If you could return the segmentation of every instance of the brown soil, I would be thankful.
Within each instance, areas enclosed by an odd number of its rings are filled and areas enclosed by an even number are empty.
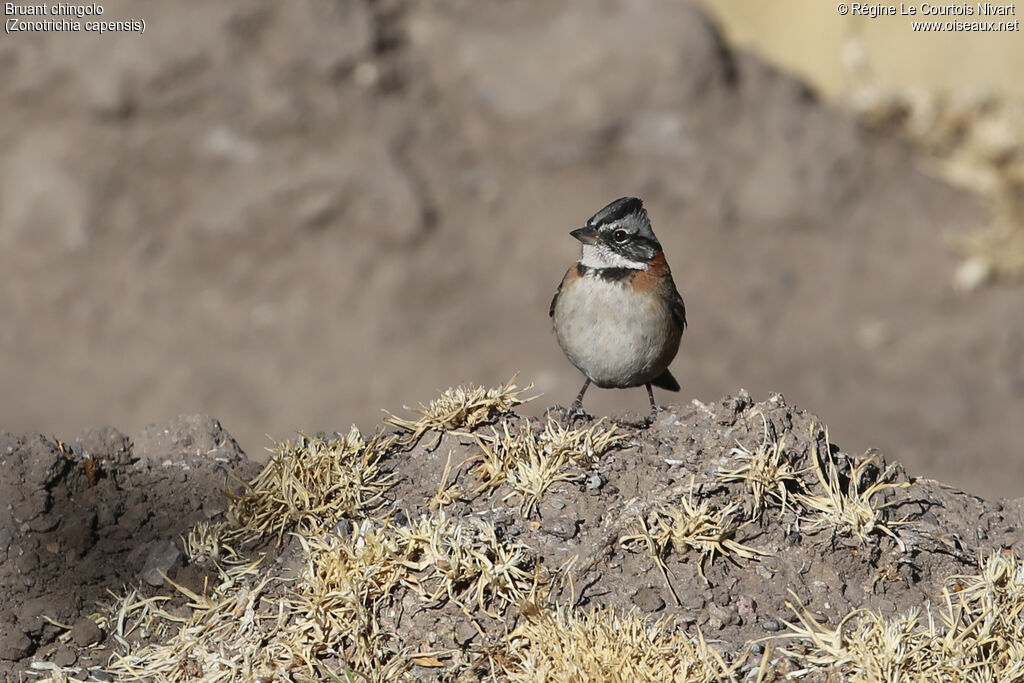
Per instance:
[[[79,660],[70,647],[89,647],[104,636],[86,617],[131,585],[168,589],[159,571],[175,576],[182,564],[181,539],[195,523],[223,513],[224,492],[251,478],[260,468],[249,461],[215,419],[198,416],[181,416],[160,427],[152,427],[135,443],[112,427],[87,430],[73,442],[57,443],[35,433],[20,437],[0,432],[0,463],[5,473],[0,495],[5,504],[0,512],[0,594],[4,595],[0,604],[0,676],[23,670],[32,657],[47,656],[65,664]],[[55,645],[57,636],[69,631],[73,637]]]
[[[738,518],[753,518],[750,494],[743,483],[725,483],[715,473],[735,465],[738,448],[751,453],[784,437],[786,460],[796,469],[832,462],[845,478],[861,460],[829,442],[819,420],[776,395],[756,404],[745,392],[713,404],[671,405],[647,428],[624,425],[624,438],[590,465],[565,468],[565,479],[550,488],[531,511],[506,486],[473,494],[481,448],[470,433],[427,436],[407,448],[391,448],[380,465],[394,476],[381,504],[370,514],[347,515],[334,529],[341,537],[399,527],[438,512],[438,491],[452,494],[440,507],[448,517],[471,526],[481,521],[493,525],[502,543],[526,546],[518,566],[546,575],[553,585],[545,601],[584,610],[601,606],[656,617],[671,615],[690,633],[700,632],[727,661],[738,662],[737,681],[759,664],[765,647],[772,652],[787,641],[771,640],[797,619],[791,603],[831,629],[852,609],[865,607],[890,618],[927,605],[937,610],[952,575],[977,573],[980,559],[998,551],[1024,554],[1024,508],[1018,503],[994,503],[876,461],[866,469],[859,490],[883,481],[897,486],[879,492],[872,502],[888,506],[880,520],[897,538],[876,527],[860,539],[841,529],[814,526],[793,509],[769,508],[756,522],[743,525],[729,537],[764,554],[753,558],[666,552],[664,574],[643,545],[623,542],[659,507],[706,500],[714,511],[739,504]],[[182,540],[196,521],[223,521],[221,490],[256,471],[215,419],[183,415],[134,444],[113,429],[93,430],[60,446],[39,436],[3,436],[4,496],[15,503],[2,512],[0,533],[7,555],[2,559],[0,670],[18,680],[34,660],[36,669],[56,666],[78,678],[110,679],[103,671],[125,647],[87,617],[133,588],[141,599],[155,595],[177,596],[160,607],[180,619],[190,615],[189,600],[165,583],[157,568],[197,595],[209,594],[218,581],[216,567],[186,560]],[[393,638],[422,652],[445,653],[442,660],[423,656],[405,665],[416,681],[462,675],[472,681],[490,673],[484,654],[523,619],[523,605],[476,604],[473,594],[424,604],[400,589],[371,609]],[[272,596],[287,590],[306,563],[298,540],[288,534],[283,548],[267,542],[248,550],[252,557],[267,553],[258,574],[247,578],[248,596],[273,616]],[[500,424],[514,432],[527,425],[526,418],[508,413]],[[179,675],[208,666],[197,658],[177,663]],[[134,631],[129,641],[135,646],[158,640],[144,629]],[[324,657],[320,664],[339,672],[347,663]],[[771,654],[775,672],[786,672],[786,658]],[[472,432],[487,436],[493,425],[484,423]],[[551,417],[564,424],[566,414],[556,407]],[[304,680],[300,665],[291,675]]]
[[[673,371],[683,386],[682,399],[711,400],[744,386],[758,397],[775,390],[820,412],[837,440],[855,449],[875,447],[919,471],[985,495],[1018,495],[1024,472],[1016,426],[1024,399],[1024,328],[1019,285],[1004,285],[961,297],[949,287],[955,263],[944,240],[982,221],[973,199],[919,173],[906,146],[859,128],[849,115],[823,103],[801,83],[726,45],[701,11],[677,2],[524,3],[376,0],[211,3],[110,0],[105,19],[146,18],[146,35],[20,34],[0,42],[0,145],[0,321],[0,412],[9,431],[73,434],[93,424],[114,423],[133,433],[157,417],[198,411],[220,416],[255,458],[271,436],[376,423],[379,409],[460,381],[496,384],[516,371],[555,401],[568,401],[580,380],[554,343],[546,313],[551,292],[578,249],[566,233],[610,199],[629,193],[644,197],[687,303],[691,323]],[[600,414],[642,406],[642,392],[592,392],[590,408]]]

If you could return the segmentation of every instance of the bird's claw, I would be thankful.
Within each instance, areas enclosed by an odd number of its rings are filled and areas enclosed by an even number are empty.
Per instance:
[[[570,420],[588,420],[593,418],[583,409],[582,402],[578,401],[574,401],[569,407],[567,411],[567,415]]]

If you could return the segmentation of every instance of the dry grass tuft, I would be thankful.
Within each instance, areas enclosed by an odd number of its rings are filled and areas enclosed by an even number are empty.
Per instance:
[[[436,516],[425,517],[408,527],[397,530],[397,536],[401,547],[416,558],[416,562],[407,566],[415,572],[407,577],[406,583],[415,589],[422,599],[429,602],[451,600],[465,609],[472,604],[496,619],[498,615],[487,610],[489,606],[499,610],[527,602],[536,602],[538,589],[549,583],[550,577],[539,566],[538,559],[525,545],[501,541],[493,524],[485,520],[472,520],[467,523],[456,522],[442,513]]]
[[[1024,676],[1024,566],[1016,556],[997,553],[981,562],[980,574],[972,577],[952,577],[966,580],[971,585],[955,594],[945,589],[940,628],[929,610],[925,619],[916,610],[892,620],[866,610],[851,611],[833,630],[825,627],[803,610],[791,607],[800,625],[788,624],[797,643],[808,648],[802,651],[790,647],[788,653],[808,668],[792,675],[797,676],[817,670],[842,675],[846,681],[961,681],[967,683],[1022,680]]]
[[[580,681],[605,681],[617,683],[631,683],[637,681],[670,681],[678,683],[707,683],[735,680],[735,666],[728,666],[719,653],[709,647],[699,633],[695,639],[682,631],[668,618],[653,622],[633,613],[621,617],[612,611],[596,610],[578,614],[560,608],[557,612],[546,612],[523,623],[508,636],[505,660],[499,663],[502,675],[495,678],[516,683],[538,682],[565,683]]]
[[[436,431],[435,439],[426,448],[433,448],[443,432],[458,429],[471,429],[499,415],[510,412],[513,408],[537,397],[519,398],[522,394],[532,388],[532,384],[523,389],[517,389],[514,376],[504,386],[488,389],[473,385],[450,388],[444,391],[439,398],[432,400],[425,406],[421,404],[418,409],[404,408],[421,415],[417,420],[407,420],[388,413],[385,423],[410,433],[399,443],[406,445],[417,442],[427,431]]]
[[[836,533],[855,537],[866,543],[873,532],[881,532],[894,540],[902,551],[906,548],[891,527],[903,523],[886,520],[885,509],[900,501],[876,502],[875,498],[891,490],[909,487],[909,483],[892,483],[896,468],[889,466],[871,485],[865,485],[862,480],[876,458],[871,456],[856,462],[845,476],[846,482],[845,487],[837,465],[831,457],[821,457],[815,439],[811,457],[814,471],[823,492],[818,495],[807,493],[797,493],[794,497],[805,511],[818,514],[809,520],[812,526],[830,526]],[[828,442],[827,429],[824,441]]]
[[[803,488],[800,476],[805,472],[794,469],[785,451],[785,434],[776,442],[771,442],[766,438],[754,452],[740,445],[730,452],[740,462],[734,469],[720,470],[716,473],[716,478],[724,482],[743,482],[752,496],[753,519],[760,519],[769,506],[778,506],[781,510],[780,514],[784,514],[789,504],[791,490],[795,491]]]
[[[287,610],[282,601],[270,598],[269,587],[275,580],[267,577],[257,561],[244,565],[238,565],[222,572],[220,583],[206,595],[199,595],[175,584],[176,588],[189,599],[190,616],[184,617],[162,611],[154,600],[165,601],[167,597],[142,601],[130,593],[111,609],[110,621],[116,624],[115,636],[124,652],[113,655],[105,670],[120,680],[186,681],[201,678],[206,681],[224,681],[262,679],[270,680],[278,672],[295,668],[297,664],[285,644],[289,636],[285,626]],[[137,630],[141,636],[160,635],[157,643],[134,647],[127,636]]]
[[[679,599],[669,579],[666,558],[674,552],[683,556],[693,549],[699,555],[697,565],[698,571],[704,579],[704,564],[713,560],[715,555],[732,556],[750,559],[767,553],[734,540],[735,535],[742,525],[738,520],[739,505],[731,503],[720,509],[714,509],[709,501],[704,500],[695,505],[692,500],[680,499],[680,506],[667,506],[654,508],[645,519],[640,517],[638,533],[621,537],[620,544],[627,548],[637,543],[643,545],[660,569],[678,605]]]
[[[774,444],[766,438],[754,453],[740,445],[730,453],[740,462],[735,468],[716,471],[715,479],[725,482],[743,482],[752,496],[753,519],[759,519],[768,508],[777,507],[782,515],[790,507],[797,511],[810,529],[827,527],[837,534],[852,536],[866,543],[873,532],[879,532],[893,539],[902,550],[904,545],[892,528],[905,522],[887,520],[886,509],[901,501],[878,501],[889,491],[910,487],[908,483],[892,482],[897,468],[890,466],[869,484],[864,481],[870,473],[875,474],[875,455],[858,461],[844,473],[831,455],[820,454],[817,440],[812,437],[810,459],[813,465],[797,470],[785,452],[785,434]],[[808,481],[807,474],[814,472],[814,481]],[[824,441],[828,443],[827,428]]]
[[[279,545],[285,532],[298,526],[312,530],[332,528],[343,517],[355,517],[378,505],[392,477],[381,472],[377,464],[394,442],[394,437],[386,437],[379,433],[366,443],[354,426],[346,436],[334,439],[304,436],[297,441],[279,443],[267,465],[242,494],[229,494],[231,501],[228,514],[239,527],[237,534],[247,541],[275,534]]]
[[[245,559],[232,544],[231,540],[237,531],[225,522],[213,523],[199,521],[182,539],[184,552],[190,563],[202,566],[218,566],[222,564],[237,564],[244,563]]]
[[[501,430],[493,429],[490,435],[473,434],[483,454],[475,462],[475,471],[481,482],[476,492],[499,487],[506,482],[521,499],[523,513],[527,516],[532,514],[544,493],[557,481],[578,479],[581,475],[566,471],[566,467],[586,467],[626,435],[618,432],[616,426],[602,427],[603,419],[586,428],[575,429],[560,424],[549,416],[542,431],[537,435],[528,419],[517,429],[510,430],[507,422],[501,424]]]
[[[308,567],[289,609],[298,615],[291,629],[295,649],[311,664],[314,659],[332,655],[352,664],[357,671],[367,671],[390,664],[401,657],[402,647],[381,625],[378,616],[381,607],[387,604],[409,570],[407,564],[412,563],[411,549],[402,549],[393,534],[383,529],[374,531],[368,521],[357,527],[351,538],[343,539],[333,535],[321,537],[299,537],[306,554]]]
[[[403,667],[408,651],[398,635],[387,630],[378,617],[391,604],[399,587],[412,590],[423,603],[441,604],[450,600],[467,612],[473,606],[497,618],[487,608],[502,610],[528,600],[536,601],[538,590],[549,581],[526,546],[501,542],[493,525],[482,520],[459,524],[442,514],[423,518],[407,527],[372,529],[368,520],[347,540],[334,536],[301,539],[307,554],[308,566],[301,591],[291,607],[298,616],[291,629],[298,645],[294,647],[309,661],[327,654],[353,664],[357,671],[369,672],[386,667]]]
[[[304,549],[307,567],[299,576],[284,580],[258,568],[258,562],[222,570],[220,583],[203,596],[176,585],[189,601],[190,617],[173,616],[159,608],[168,597],[139,600],[133,592],[108,609],[103,625],[112,629],[123,649],[107,667],[110,673],[123,679],[182,681],[198,677],[213,681],[295,678],[314,680],[355,675],[361,680],[396,680],[425,658],[382,621],[381,615],[403,595],[411,595],[425,604],[457,603],[467,614],[476,606],[493,617],[521,604],[543,604],[550,577],[525,545],[502,542],[492,524],[485,521],[457,522],[440,513],[405,526],[374,526],[370,519],[355,527],[351,536],[295,534]],[[127,637],[132,634],[144,636],[158,635],[165,642],[141,647],[132,646]],[[330,661],[342,674],[331,672]],[[271,590],[279,582],[285,590]]]

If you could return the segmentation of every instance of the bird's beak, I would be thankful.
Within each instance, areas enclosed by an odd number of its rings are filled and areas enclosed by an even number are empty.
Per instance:
[[[569,232],[571,233],[569,234],[584,244],[595,244],[598,240],[598,232],[596,228],[592,226],[585,226]]]

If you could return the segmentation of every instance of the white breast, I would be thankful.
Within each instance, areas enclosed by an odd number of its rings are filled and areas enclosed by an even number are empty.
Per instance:
[[[669,306],[660,297],[637,293],[621,281],[608,281],[589,273],[562,290],[556,303],[553,315],[555,332],[560,345],[571,362],[598,386],[622,388],[642,385],[660,375],[670,364],[677,352],[682,330],[674,321]]]

